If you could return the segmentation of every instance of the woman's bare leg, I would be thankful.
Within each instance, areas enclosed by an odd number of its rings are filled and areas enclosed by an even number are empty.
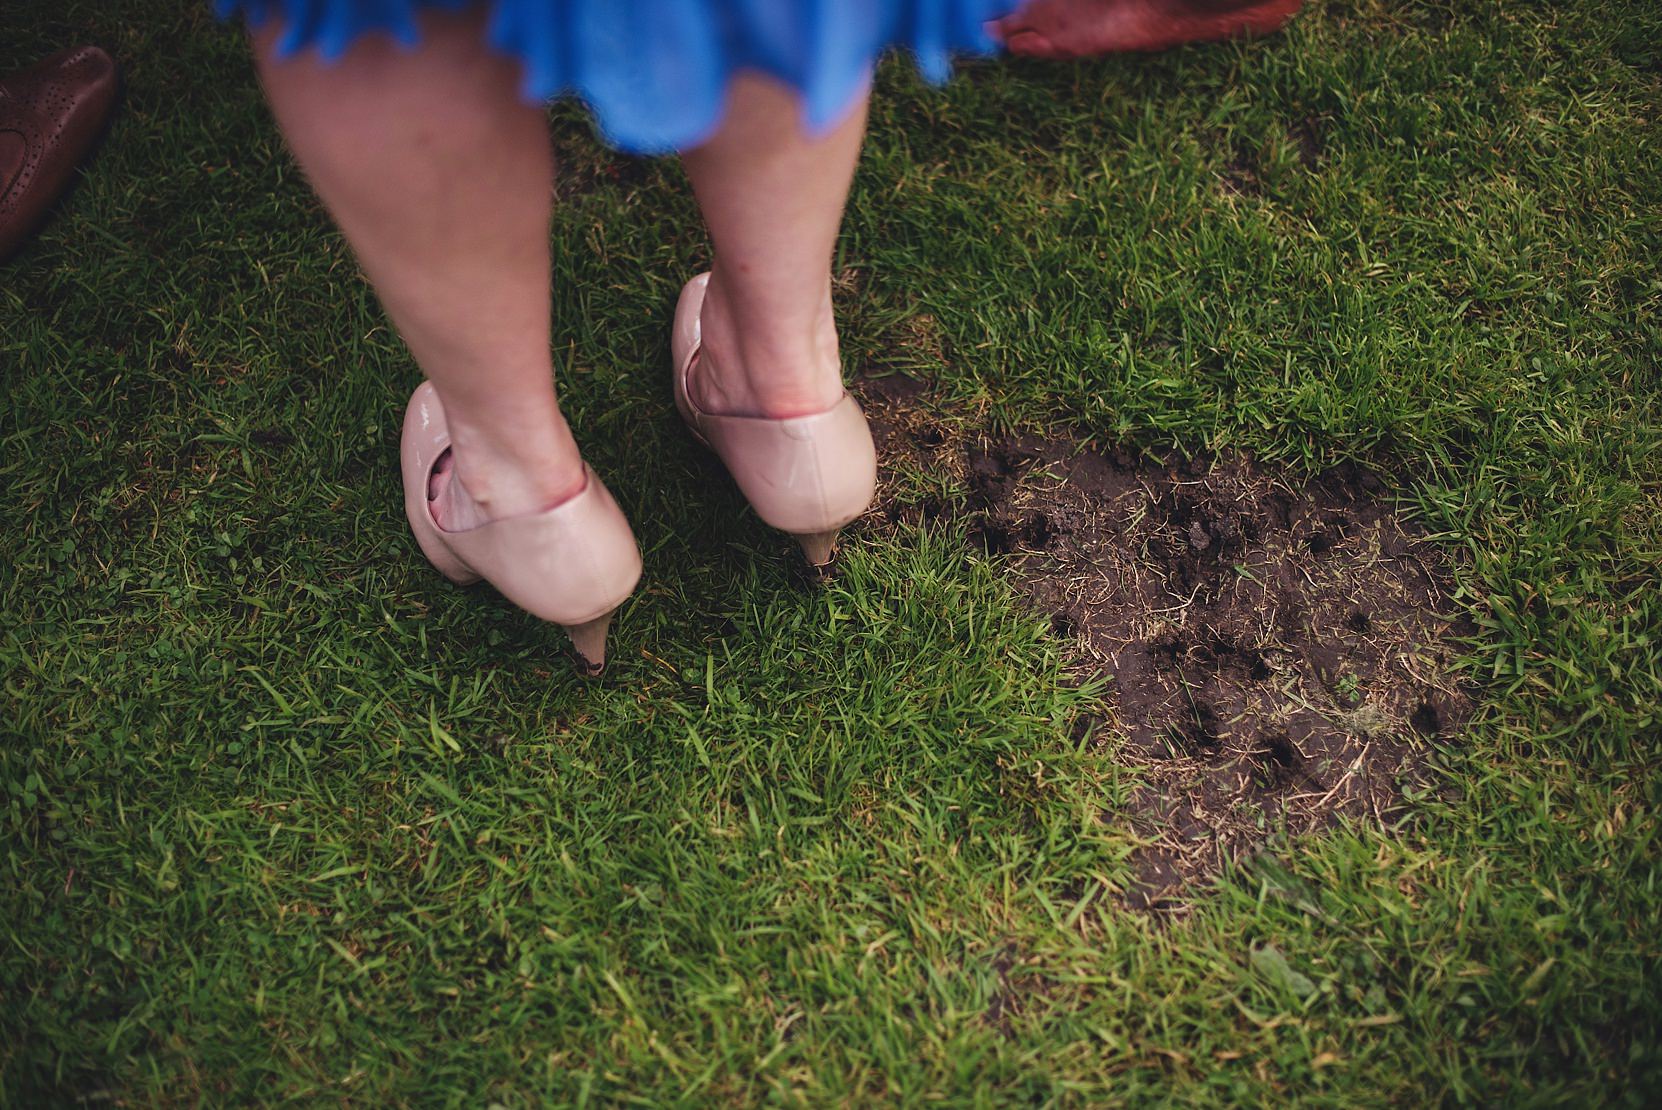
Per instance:
[[[363,39],[338,63],[324,63],[310,55],[274,60],[275,27],[255,34],[255,50],[264,87],[288,144],[349,243],[417,363],[439,391],[454,438],[454,474],[433,506],[442,526],[458,531],[493,518],[541,511],[580,491],[584,480],[578,449],[556,403],[550,352],[551,266],[548,224],[551,209],[553,157],[544,115],[518,99],[516,67],[484,46],[478,17],[433,16],[423,20],[421,47],[411,52],[375,36]]]
[[[710,141],[682,155],[714,245],[714,265],[702,313],[700,369],[693,381],[696,402],[708,412],[783,417],[823,411],[836,403],[843,391],[831,299],[831,258],[865,128],[865,96],[840,125],[820,137],[804,133],[797,94],[766,78],[746,75],[735,79],[724,125]]]

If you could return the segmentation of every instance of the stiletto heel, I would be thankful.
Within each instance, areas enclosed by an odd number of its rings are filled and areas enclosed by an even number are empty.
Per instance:
[[[580,659],[579,673],[596,676],[604,666],[606,633],[615,609],[633,590],[643,569],[640,554],[626,519],[599,477],[585,464],[586,485],[574,496],[543,512],[497,520],[461,532],[441,530],[433,516],[429,491],[435,467],[452,446],[443,409],[432,383],[424,383],[414,392],[404,421],[401,449],[407,519],[424,554],[451,581],[464,585],[484,579],[515,604],[541,618],[564,626]]]
[[[840,534],[840,529],[823,532],[795,534],[794,537],[800,546],[810,568],[822,571],[830,567],[834,561],[837,539]]]
[[[695,437],[720,457],[760,519],[797,539],[809,564],[818,571],[830,565],[839,531],[866,511],[876,491],[876,452],[867,422],[855,399],[846,392],[830,409],[804,416],[780,418],[710,414],[699,409],[690,394],[688,379],[701,345],[701,311],[709,276],[706,272],[688,281],[677,303],[672,338],[673,384],[676,406]]]
[[[607,633],[615,610],[593,620],[581,624],[564,626],[578,658],[577,671],[586,677],[598,677],[604,669]]]

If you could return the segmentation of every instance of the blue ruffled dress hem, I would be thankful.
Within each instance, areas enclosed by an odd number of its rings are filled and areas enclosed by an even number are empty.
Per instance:
[[[633,154],[664,153],[697,145],[719,125],[731,76],[738,71],[757,71],[774,77],[802,93],[806,125],[820,132],[840,121],[864,87],[877,57],[891,46],[910,50],[922,75],[937,84],[949,76],[954,55],[991,54],[997,49],[983,25],[1014,8],[1015,0],[490,0],[486,41],[522,63],[522,96],[537,104],[568,94],[586,102],[607,142]],[[423,10],[462,11],[474,0],[213,0],[220,18],[242,15],[253,28],[277,17],[284,28],[274,48],[280,58],[315,48],[326,61],[338,59],[364,34],[382,33],[411,48],[420,43],[419,15]]]

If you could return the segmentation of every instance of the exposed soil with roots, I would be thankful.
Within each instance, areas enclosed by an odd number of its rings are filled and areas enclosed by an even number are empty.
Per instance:
[[[1096,723],[1099,743],[1120,742],[1119,757],[1141,768],[1131,818],[1146,842],[1132,859],[1136,881],[1123,898],[1133,908],[1182,910],[1191,889],[1277,833],[1304,834],[1344,817],[1387,823],[1403,806],[1403,790],[1422,780],[1432,745],[1455,741],[1471,705],[1452,666],[1463,634],[1442,552],[1394,510],[1379,479],[1362,467],[1344,466],[1309,479],[1294,478],[1236,453],[1189,459],[1147,459],[1062,438],[966,435],[934,408],[920,383],[893,376],[856,385],[874,427],[882,468],[878,513],[886,521],[922,523],[955,516],[970,541],[1007,564],[1018,587],[1071,646],[1081,672],[1107,677],[1108,720]]]

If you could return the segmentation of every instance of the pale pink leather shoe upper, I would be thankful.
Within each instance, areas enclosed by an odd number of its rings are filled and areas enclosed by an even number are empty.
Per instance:
[[[585,465],[587,483],[580,493],[541,513],[498,520],[463,532],[444,532],[433,519],[427,493],[433,466],[452,444],[442,406],[433,384],[424,382],[415,392],[405,415],[401,453],[407,517],[424,554],[449,578],[463,585],[484,578],[508,599],[539,618],[568,626],[584,624],[610,613],[633,591],[642,571],[642,559],[627,520],[598,476]]]
[[[675,404],[693,433],[721,458],[760,519],[774,527],[793,534],[832,532],[863,514],[874,496],[876,479],[876,453],[870,430],[858,403],[846,392],[834,406],[823,412],[783,419],[709,414],[698,409],[689,395],[687,377],[701,343],[700,315],[709,273],[692,278],[681,290],[671,336]]]

